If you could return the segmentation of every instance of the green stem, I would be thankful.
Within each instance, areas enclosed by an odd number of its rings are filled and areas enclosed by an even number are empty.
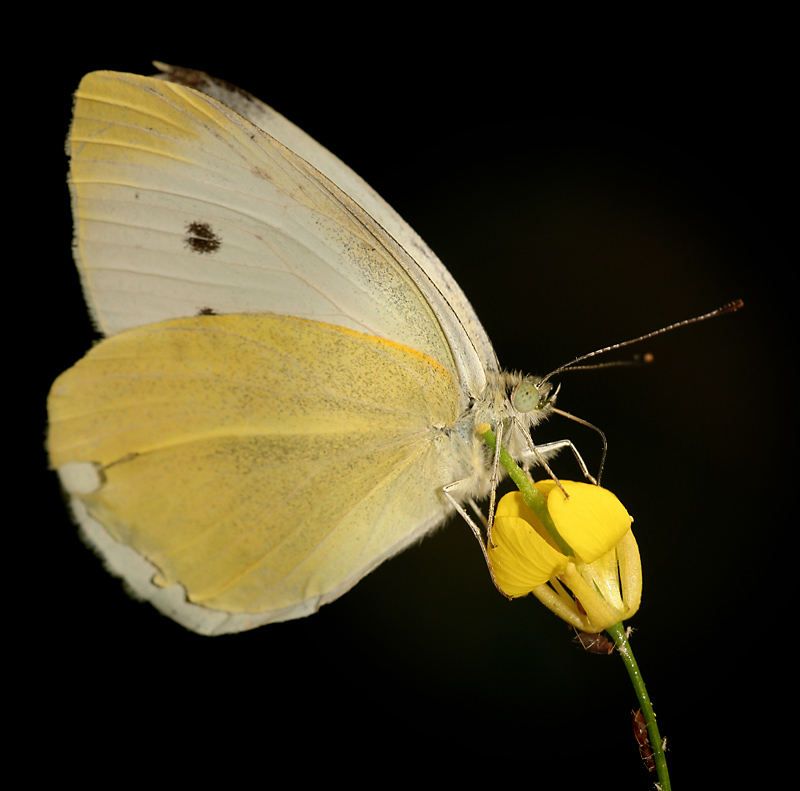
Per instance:
[[[623,626],[620,622],[606,629],[613,639],[629,675],[640,703],[641,710],[645,720],[660,785],[661,791],[670,791],[671,787],[662,741],[656,721],[655,713],[647,692],[645,685]]]
[[[534,486],[524,471],[520,468],[501,444],[500,455],[500,462],[521,493],[526,504],[538,518],[561,552],[568,557],[574,557],[575,553],[558,531],[548,511],[545,498]],[[487,430],[480,435],[492,450],[496,450],[496,436],[487,425]]]

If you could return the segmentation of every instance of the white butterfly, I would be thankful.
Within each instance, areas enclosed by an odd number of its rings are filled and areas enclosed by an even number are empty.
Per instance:
[[[475,429],[484,422],[506,432],[503,443],[515,457],[532,459],[528,430],[553,409],[549,384],[501,371],[490,342],[463,292],[431,250],[367,184],[313,140],[254,97],[202,73],[158,65],[164,73],[156,79],[104,71],[88,74],[78,88],[69,139],[76,259],[91,316],[105,339],[54,383],[49,399],[49,451],[86,538],[134,591],[184,626],[204,634],[220,634],[303,616],[340,596],[376,566],[445,521],[457,505],[489,493],[493,459]]]

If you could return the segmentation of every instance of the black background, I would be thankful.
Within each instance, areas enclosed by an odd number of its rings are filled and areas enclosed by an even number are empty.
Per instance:
[[[745,310],[647,342],[654,366],[565,375],[558,406],[600,426],[610,439],[605,482],[633,514],[644,567],[644,595],[633,643],[656,707],[676,788],[716,787],[732,748],[739,763],[760,760],[756,735],[776,722],[770,696],[781,675],[774,664],[788,648],[778,616],[794,604],[780,593],[792,528],[783,511],[795,425],[786,382],[794,361],[786,328],[795,303],[788,277],[789,133],[776,85],[749,71],[747,54],[732,51],[725,69],[637,80],[636,66],[601,80],[589,61],[570,81],[554,63],[497,63],[485,70],[477,46],[431,67],[425,53],[437,40],[400,49],[349,41],[323,49],[300,36],[276,44],[277,31],[268,28],[220,51],[189,36],[155,44],[147,38],[81,47],[46,71],[30,136],[36,155],[36,265],[26,264],[27,287],[44,290],[36,325],[47,330],[34,345],[37,364],[26,381],[35,392],[24,475],[38,484],[29,500],[23,582],[15,585],[12,603],[25,622],[22,655],[31,657],[30,694],[38,743],[59,752],[59,771],[95,773],[100,754],[145,774],[157,755],[162,778],[223,766],[234,786],[254,772],[266,786],[289,771],[294,782],[388,783],[404,771],[431,782],[476,780],[486,771],[495,783],[556,781],[566,788],[649,788],[653,779],[641,766],[629,721],[635,698],[619,658],[588,655],[571,643],[569,629],[531,598],[508,603],[493,590],[471,532],[457,520],[383,566],[341,599],[310,618],[214,639],[195,636],[129,598],[77,538],[43,454],[44,399],[51,380],[84,353],[94,340],[70,254],[71,222],[63,148],[74,90],[84,72],[104,68],[150,74],[150,57],[206,70],[254,93],[310,133],[370,182],[437,252],[471,300],[504,366],[543,374],[577,355],[743,298]],[[595,435],[556,417],[535,439],[571,437],[594,465],[600,456]],[[578,477],[566,455],[556,467],[562,477]]]

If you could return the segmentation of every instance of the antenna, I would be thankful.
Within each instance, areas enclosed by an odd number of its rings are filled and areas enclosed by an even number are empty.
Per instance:
[[[566,364],[561,366],[545,376],[538,385],[547,381],[553,376],[573,367],[578,363],[598,355],[636,343],[684,326],[690,325],[704,320],[735,311],[743,307],[743,302],[740,298],[708,313],[695,317],[677,322],[629,340],[604,347],[578,357]],[[644,361],[649,362],[649,358],[645,355]]]

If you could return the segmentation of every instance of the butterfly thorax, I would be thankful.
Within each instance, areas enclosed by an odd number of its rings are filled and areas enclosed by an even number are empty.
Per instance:
[[[480,498],[488,494],[490,486],[489,478],[493,463],[493,453],[478,434],[478,426],[488,423],[496,434],[502,434],[502,445],[515,459],[520,460],[532,450],[530,435],[531,429],[549,416],[554,399],[550,382],[543,382],[540,378],[516,372],[503,371],[495,374],[487,374],[487,385],[479,396],[473,396],[451,432],[453,444],[462,446],[460,452],[453,454],[453,458],[460,461],[465,484],[464,491],[470,490],[469,496]]]

